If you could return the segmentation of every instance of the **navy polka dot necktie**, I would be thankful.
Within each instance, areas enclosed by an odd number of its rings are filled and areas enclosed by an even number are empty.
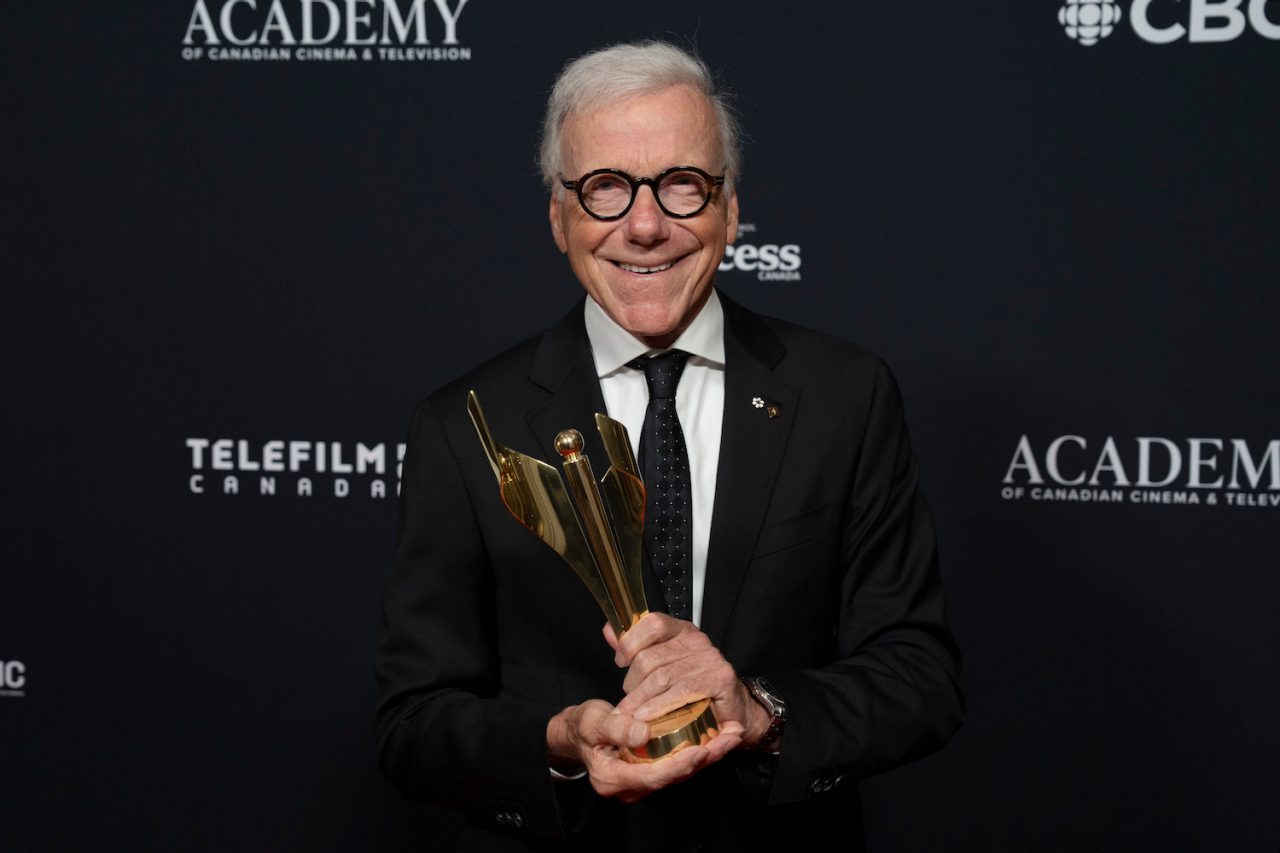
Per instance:
[[[676,409],[676,389],[690,353],[673,350],[650,358],[641,357],[628,364],[645,372],[649,394],[640,445],[640,466],[646,489],[645,544],[655,576],[665,597],[670,615],[683,620],[691,620],[692,543],[691,498],[691,478],[687,451]]]

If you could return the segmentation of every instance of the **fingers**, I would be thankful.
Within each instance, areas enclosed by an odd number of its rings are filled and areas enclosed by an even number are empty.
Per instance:
[[[683,638],[664,645],[662,654],[657,654],[657,648],[647,650],[638,656],[624,680],[625,697],[618,705],[619,710],[642,720],[650,720],[677,707],[700,698],[711,698],[722,721],[730,719],[745,722],[742,711],[747,697],[731,664],[699,633],[704,648],[679,656],[667,652],[685,652],[676,648]]]
[[[634,654],[631,660],[628,676],[634,684],[673,664],[682,664],[686,661],[700,661],[704,662],[723,660],[719,652],[702,632],[694,628],[682,632],[661,643],[647,647]],[[629,684],[624,689],[631,689]]]
[[[640,678],[644,678],[660,668],[679,660],[709,653],[714,659],[720,659],[720,655],[706,635],[689,623],[682,623],[690,626],[659,642],[636,651],[631,657],[630,670]]]
[[[579,763],[587,769],[591,785],[600,795],[631,803],[651,793],[686,779],[707,766],[720,760],[741,742],[744,728],[735,721],[724,722],[718,735],[702,745],[688,747],[662,760],[647,764],[632,764],[622,759],[620,749],[636,749],[647,742],[651,734],[650,727],[630,714],[601,700],[591,700],[568,708],[549,722],[548,752],[558,754],[559,735],[550,734],[567,728],[566,736],[579,756]]]
[[[718,761],[741,744],[745,735],[745,730],[741,723],[734,721],[726,722],[721,728],[718,735],[706,744],[709,759],[708,764]]]
[[[691,623],[678,620],[666,614],[656,613],[648,613],[622,635],[615,646],[615,663],[620,667],[630,666],[635,656],[643,650],[669,640],[686,631],[697,631],[696,627]]]
[[[653,792],[684,780],[721,759],[741,743],[743,732],[742,726],[734,721],[724,725],[717,736],[704,745],[688,747],[670,756],[650,764],[629,764],[614,756],[608,756],[596,764],[591,773],[591,782],[597,793],[626,802],[634,802]]]
[[[630,663],[623,687],[628,696],[624,711],[648,720],[689,701],[711,695],[698,686],[706,681],[708,671],[726,664],[707,636],[690,623],[677,620],[663,614],[649,614],[622,637],[615,659],[621,666],[623,661]],[[636,713],[641,704],[656,698],[656,702],[646,707],[643,713]]]
[[[650,737],[650,727],[645,723],[635,719],[629,715],[616,713],[603,720],[597,730],[597,736],[596,745],[605,745],[634,748],[644,745]]]
[[[713,653],[679,659],[646,674],[633,667],[624,682],[625,696],[618,707],[621,712],[642,720],[651,720],[669,711],[699,699],[714,696],[718,680],[717,671],[722,668],[732,671],[717,653]]]
[[[582,710],[578,718],[578,740],[591,749],[603,747],[637,747],[643,745],[650,737],[649,726],[626,713],[619,712],[605,702],[596,699],[582,705]]]
[[[702,746],[688,748],[660,761],[647,764],[631,764],[615,757],[603,762],[591,776],[592,784],[596,791],[603,796],[616,798],[624,802],[634,802],[649,794],[688,778],[712,762],[710,749]]]
[[[604,630],[605,638],[615,650],[615,663],[629,668],[623,684],[625,696],[617,707],[617,712],[646,722],[700,698],[711,698],[720,721],[746,723],[750,699],[733,668],[705,634],[694,625],[665,614],[649,613],[618,639],[607,625]]]

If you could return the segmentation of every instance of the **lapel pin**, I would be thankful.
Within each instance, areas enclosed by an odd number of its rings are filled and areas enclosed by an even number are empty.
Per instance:
[[[769,418],[777,418],[780,414],[780,409],[778,405],[774,404],[766,404],[763,398],[757,396],[752,398],[751,403],[754,408],[765,410]]]

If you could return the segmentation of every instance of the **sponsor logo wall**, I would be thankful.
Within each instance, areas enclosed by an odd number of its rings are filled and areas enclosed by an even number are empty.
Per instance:
[[[735,93],[747,135],[740,234],[721,259],[716,282],[746,307],[856,341],[885,359],[899,381],[940,548],[950,616],[965,656],[969,721],[942,753],[862,782],[870,850],[988,851],[1275,850],[1273,719],[1280,719],[1278,587],[1280,289],[1280,160],[1280,8],[1274,0],[1064,0],[981,11],[968,4],[779,5],[756,0],[603,5],[582,0],[187,0],[168,6],[16,4],[8,136],[12,187],[5,372],[6,496],[0,503],[0,728],[5,732],[4,850],[152,850],[215,850],[453,850],[460,821],[440,810],[400,802],[377,768],[371,657],[396,527],[404,432],[417,399],[563,316],[581,293],[551,241],[534,153],[546,89],[567,57],[610,42],[651,36],[695,43]]]

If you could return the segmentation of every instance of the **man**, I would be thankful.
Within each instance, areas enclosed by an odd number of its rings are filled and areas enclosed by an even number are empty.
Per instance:
[[[378,657],[380,757],[384,771],[406,796],[461,809],[470,816],[463,849],[801,849],[830,833],[861,847],[856,780],[940,748],[961,721],[958,653],[946,626],[933,537],[893,380],[881,361],[850,344],[751,313],[716,293],[711,281],[738,224],[736,125],[701,61],[667,44],[610,47],[569,63],[552,92],[545,125],[541,164],[549,185],[551,233],[588,295],[564,320],[433,394],[415,410],[404,467],[398,552],[386,591]],[[591,424],[594,411],[607,411],[628,426],[647,480],[646,589],[652,613],[619,639],[606,627],[592,598],[563,561],[507,514],[464,407],[467,389],[476,389],[499,441],[548,460],[558,430]],[[645,742],[648,720],[698,697],[711,697],[722,729],[712,741],[651,764],[627,764],[618,749]],[[605,459],[595,430],[583,429],[589,457]]]

